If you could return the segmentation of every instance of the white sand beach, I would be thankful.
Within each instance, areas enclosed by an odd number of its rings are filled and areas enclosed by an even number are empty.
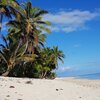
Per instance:
[[[37,79],[19,78],[14,78],[4,77],[0,77],[0,100],[100,100],[100,80],[86,80],[70,78],[59,78],[52,80],[41,79]]]

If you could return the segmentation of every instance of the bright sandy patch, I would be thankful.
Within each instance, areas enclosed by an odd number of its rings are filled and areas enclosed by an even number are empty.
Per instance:
[[[36,79],[17,78],[16,78],[0,77],[0,100],[100,100],[100,81],[98,80],[85,80],[70,78],[58,78],[54,80]]]

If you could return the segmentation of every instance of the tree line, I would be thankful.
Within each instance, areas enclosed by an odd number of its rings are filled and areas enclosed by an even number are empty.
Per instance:
[[[62,51],[57,48],[59,47],[55,46],[51,47],[47,47],[44,45],[47,36],[43,32],[51,33],[50,29],[47,27],[51,25],[51,23],[47,21],[43,21],[42,17],[43,15],[48,13],[48,11],[43,10],[39,8],[33,6],[31,2],[21,3],[21,5],[18,1],[14,0],[0,0],[0,37],[3,41],[3,43],[0,43],[0,75],[4,76],[23,77],[42,78],[55,78],[56,76],[55,72],[54,71],[57,67],[59,59],[60,60],[63,62],[64,55]],[[3,24],[5,20],[7,20],[6,23],[7,28],[6,29],[7,33],[6,37],[3,33],[2,35]]]

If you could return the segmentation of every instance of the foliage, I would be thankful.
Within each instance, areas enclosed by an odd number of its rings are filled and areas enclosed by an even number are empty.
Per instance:
[[[56,75],[54,72],[55,69],[57,69],[58,61],[60,60],[63,62],[64,55],[63,52],[56,47],[54,46],[53,48],[47,47],[44,45],[46,37],[46,34],[43,34],[44,31],[50,33],[50,31],[47,27],[49,26],[47,25],[51,25],[50,22],[42,20],[42,15],[47,14],[48,12],[32,6],[31,2],[27,2],[22,4],[20,4],[15,0],[0,0],[0,30],[2,33],[2,26],[3,18],[8,17],[6,18],[10,18],[7,23],[8,28],[7,29],[8,32],[6,36],[0,35],[0,36],[4,42],[5,43],[0,44],[0,75],[6,76],[21,77],[41,78],[48,78],[53,79],[57,76]]]

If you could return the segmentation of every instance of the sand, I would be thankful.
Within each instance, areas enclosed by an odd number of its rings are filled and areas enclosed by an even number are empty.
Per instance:
[[[100,80],[89,80],[83,79],[85,80],[80,79],[68,78],[58,78],[53,80],[41,79],[37,79],[19,78],[14,78],[4,77],[0,77],[0,100],[100,100]]]

